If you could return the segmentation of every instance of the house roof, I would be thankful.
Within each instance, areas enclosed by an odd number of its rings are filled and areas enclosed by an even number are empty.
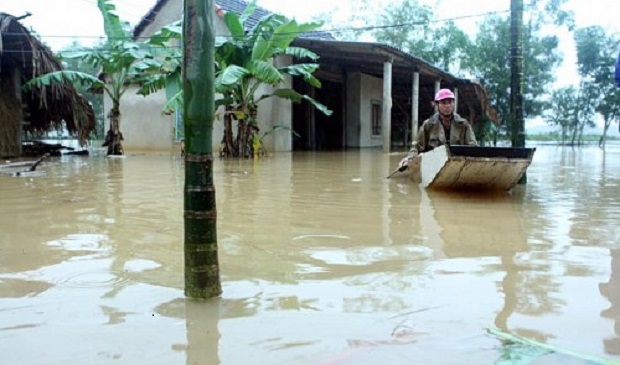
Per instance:
[[[293,45],[308,49],[319,55],[321,67],[314,73],[320,78],[336,81],[342,81],[342,74],[353,72],[358,72],[382,78],[386,61],[391,61],[392,65],[393,93],[393,98],[409,99],[412,93],[412,75],[415,70],[420,74],[420,100],[434,100],[435,81],[440,80],[442,87],[458,88],[459,94],[459,110],[467,111],[468,115],[483,115],[495,123],[499,123],[499,116],[495,110],[490,104],[485,89],[479,84],[468,79],[459,78],[441,69],[418,57],[411,55],[392,46],[378,43],[351,41],[323,40],[299,38],[293,41]],[[430,115],[432,111],[429,103],[422,103],[420,109],[420,115]]]
[[[86,141],[90,133],[95,127],[95,118],[93,109],[88,100],[78,93],[71,84],[57,84],[50,86],[33,88],[29,91],[21,91],[21,103],[26,105],[28,115],[24,118],[30,123],[23,127],[28,131],[46,131],[62,126],[63,120],[69,133],[77,134],[78,139],[82,142]],[[63,70],[63,66],[50,49],[34,36],[20,23],[18,18],[5,13],[0,13],[0,72],[1,78],[8,78],[14,69],[19,69],[21,77],[20,84],[47,73]]]
[[[171,1],[178,1],[180,0],[158,0],[155,4],[143,18],[139,22],[135,27],[133,33],[134,38],[139,38],[147,26],[154,21],[156,17],[163,7]],[[232,12],[240,14],[245,10],[248,4],[245,0],[215,0],[214,2],[217,7],[227,12]],[[274,13],[261,7],[257,6],[255,10],[246,21],[246,25],[249,29],[253,27],[264,17]],[[334,39],[329,33],[318,31],[312,31],[299,36],[303,38],[326,39]],[[182,6],[182,0],[179,5]]]
[[[498,125],[499,117],[494,108],[490,105],[484,89],[481,85],[466,79],[459,78],[441,69],[418,57],[411,55],[392,46],[378,43],[350,41],[337,41],[331,34],[324,32],[312,32],[302,35],[293,41],[293,45],[309,49],[319,55],[321,67],[316,72],[317,77],[341,77],[343,69],[365,73],[383,78],[383,63],[388,60],[392,61],[393,80],[400,80],[394,83],[393,92],[407,97],[411,95],[411,76],[414,70],[420,73],[420,86],[421,100],[432,100],[434,92],[434,82],[439,79],[444,86],[459,88],[459,104],[465,108],[458,108],[468,111],[470,115],[483,115]],[[158,0],[154,7],[145,15],[134,30],[134,37],[138,38],[148,25],[153,22],[159,12],[170,0]],[[237,13],[242,13],[247,6],[247,2],[242,0],[215,0],[217,10],[231,11]],[[247,25],[252,27],[263,17],[272,13],[258,6],[255,11],[247,21]],[[428,105],[422,105],[420,113],[427,114]]]

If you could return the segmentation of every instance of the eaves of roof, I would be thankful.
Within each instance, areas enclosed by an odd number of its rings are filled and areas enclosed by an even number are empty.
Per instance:
[[[322,60],[329,59],[348,61],[380,67],[387,61],[391,61],[395,67],[400,67],[408,69],[412,71],[416,70],[420,73],[453,83],[464,81],[418,57],[414,56],[402,51],[395,47],[380,43],[363,42],[314,39],[308,39],[298,38],[293,43],[294,45],[306,48],[318,54]]]

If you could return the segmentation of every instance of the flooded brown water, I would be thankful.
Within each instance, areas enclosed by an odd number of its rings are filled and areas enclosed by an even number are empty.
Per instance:
[[[101,156],[55,158],[42,165],[43,176],[25,177],[0,176],[0,364],[319,364],[499,364],[506,347],[486,329],[497,329],[576,352],[620,362],[620,145],[603,152],[594,146],[575,149],[550,146],[538,147],[526,184],[507,194],[491,195],[426,192],[402,176],[385,179],[401,157],[376,150],[339,152],[279,154],[259,161],[215,161],[215,178],[218,209],[218,238],[223,291],[222,297],[204,302],[185,300],[183,293],[182,193],[184,164],[179,156],[139,154],[122,159],[107,159]],[[551,355],[540,358],[535,364],[570,363]]]

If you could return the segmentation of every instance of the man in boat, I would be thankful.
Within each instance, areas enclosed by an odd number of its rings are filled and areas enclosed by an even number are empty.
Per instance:
[[[434,148],[448,143],[452,145],[478,145],[472,128],[469,122],[454,112],[455,106],[455,95],[450,89],[441,89],[435,94],[434,103],[437,108],[435,113],[423,123],[412,146],[407,157],[404,158],[399,162],[398,171],[404,171],[412,160],[421,153],[428,152]]]

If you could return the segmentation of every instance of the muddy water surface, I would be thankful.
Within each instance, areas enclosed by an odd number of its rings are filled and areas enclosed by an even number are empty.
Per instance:
[[[186,301],[183,294],[182,203],[184,162],[177,156],[140,154],[120,159],[75,156],[52,159],[40,167],[46,174],[30,177],[0,176],[0,364],[398,364],[496,364],[508,349],[486,329],[497,329],[583,354],[620,361],[620,146],[610,146],[605,154],[594,146],[578,149],[539,146],[528,174],[528,184],[508,194],[481,195],[427,192],[401,176],[385,179],[401,156],[383,154],[380,150],[282,154],[258,161],[215,161],[215,178],[218,209],[218,236],[223,292],[222,297],[205,302]],[[539,357],[537,364],[566,363],[560,356]]]

